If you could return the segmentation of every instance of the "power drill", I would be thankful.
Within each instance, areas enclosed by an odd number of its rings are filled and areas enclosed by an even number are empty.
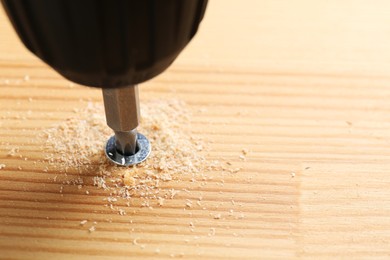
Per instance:
[[[168,68],[196,33],[204,15],[208,0],[49,0],[1,0],[8,17],[21,40],[28,49],[60,74],[71,81],[87,86],[102,88],[107,124],[116,133],[107,142],[105,152],[108,158],[114,163],[125,166],[137,164],[145,160],[150,152],[150,143],[146,137],[137,132],[140,116],[137,84],[153,78]]]

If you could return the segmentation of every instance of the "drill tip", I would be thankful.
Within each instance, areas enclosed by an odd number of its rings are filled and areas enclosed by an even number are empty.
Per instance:
[[[132,155],[128,155],[122,154],[119,150],[118,152],[116,136],[112,136],[107,142],[105,152],[109,160],[116,164],[123,166],[128,166],[138,164],[146,160],[149,155],[151,150],[151,146],[148,140],[143,134],[137,133],[137,138],[136,143],[137,151]]]
[[[112,136],[108,141],[106,147],[106,155],[111,161],[117,164],[126,166],[140,163],[147,158],[150,152],[150,144],[146,137],[136,132],[140,117],[139,108],[138,89],[135,85],[123,88],[103,89],[103,96],[107,123],[109,127],[113,129],[115,136]]]
[[[120,131],[114,131],[115,133],[116,147],[117,151],[123,155],[130,156],[130,155],[134,155],[137,151],[137,131],[138,130],[134,129],[133,130],[124,132]]]

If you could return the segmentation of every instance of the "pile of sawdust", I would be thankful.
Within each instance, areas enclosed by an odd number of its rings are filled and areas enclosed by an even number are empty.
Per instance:
[[[148,199],[156,199],[160,202],[165,198],[173,198],[175,191],[171,190],[162,192],[159,188],[161,182],[166,182],[177,179],[184,175],[189,176],[192,180],[203,176],[206,171],[220,168],[218,161],[206,161],[202,151],[204,146],[200,140],[192,136],[190,130],[190,113],[183,102],[175,100],[164,101],[158,100],[156,101],[142,102],[141,112],[142,120],[138,130],[148,138],[152,147],[152,152],[146,161],[138,165],[131,167],[116,166],[108,160],[104,154],[104,146],[112,131],[106,124],[103,105],[99,103],[88,103],[85,109],[75,110],[75,115],[59,125],[45,131],[43,136],[46,140],[45,150],[47,154],[46,159],[51,167],[55,168],[56,172],[61,172],[67,175],[70,180],[65,181],[64,184],[76,184],[81,188],[89,182],[102,189],[108,190],[111,196],[117,196],[125,198],[138,197]]]

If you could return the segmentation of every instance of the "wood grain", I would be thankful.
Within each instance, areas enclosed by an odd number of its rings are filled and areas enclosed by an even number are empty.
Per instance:
[[[185,101],[194,114],[192,119],[193,133],[209,140],[210,160],[222,158],[244,168],[238,173],[230,175],[210,171],[204,174],[214,178],[201,187],[193,185],[188,178],[166,184],[166,188],[189,189],[190,193],[183,192],[160,208],[134,207],[125,218],[103,206],[104,191],[92,187],[90,196],[78,191],[76,187],[66,187],[63,193],[59,193],[60,184],[51,181],[56,172],[44,172],[42,163],[33,164],[40,159],[40,144],[33,138],[43,130],[72,116],[74,108],[82,108],[87,100],[101,102],[101,91],[80,86],[69,87],[69,83],[24,49],[2,11],[0,15],[0,164],[6,164],[0,171],[0,258],[72,259],[143,258],[172,257],[221,259],[226,258],[314,258],[349,257],[362,258],[390,256],[390,23],[390,7],[388,1],[300,1],[212,0],[198,35],[167,72],[141,87],[141,100],[177,98]],[[185,208],[186,199],[193,199],[201,193],[206,211],[199,207]],[[96,231],[92,233],[79,224],[83,218],[98,222]],[[19,146],[23,158],[8,157],[7,152],[14,146]],[[238,157],[243,147],[250,151],[244,163]],[[221,213],[221,219],[214,219],[210,214]],[[228,216],[232,208],[236,217]],[[196,226],[192,231],[189,226],[191,222]],[[209,235],[211,229],[215,229],[215,235]]]

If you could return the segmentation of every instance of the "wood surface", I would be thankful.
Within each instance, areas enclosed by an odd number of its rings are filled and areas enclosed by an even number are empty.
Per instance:
[[[141,86],[141,100],[177,98],[185,101],[194,113],[192,117],[193,133],[209,140],[210,159],[223,158],[243,168],[239,173],[224,177],[222,186],[220,172],[204,172],[214,179],[196,190],[202,192],[207,211],[196,207],[183,209],[187,199],[192,199],[191,194],[183,192],[160,208],[134,207],[132,213],[124,217],[108,210],[102,204],[104,193],[91,186],[91,196],[68,188],[62,195],[58,192],[60,184],[50,181],[56,173],[44,171],[32,162],[39,159],[40,143],[30,142],[35,135],[73,115],[73,109],[86,105],[80,99],[101,102],[101,91],[80,86],[69,88],[69,83],[26,50],[19,41],[2,11],[0,17],[0,163],[6,166],[0,170],[0,258],[74,259],[166,258],[251,259],[270,258],[351,258],[390,257],[390,6],[388,1],[308,1],[211,0],[198,35],[167,72]],[[99,222],[94,233],[79,224],[83,218]],[[193,187],[188,180],[164,184],[177,189]],[[9,157],[7,153],[12,146],[20,146],[20,154],[29,159]],[[249,149],[246,162],[240,161],[241,149]],[[241,214],[239,219],[228,217],[229,209]],[[210,212],[222,214],[220,220],[210,216]],[[194,230],[188,225],[195,222]]]

